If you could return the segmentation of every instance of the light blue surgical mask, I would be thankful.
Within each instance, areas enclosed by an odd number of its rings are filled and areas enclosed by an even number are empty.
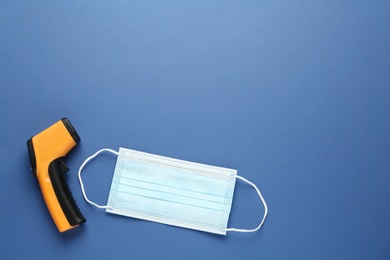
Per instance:
[[[227,231],[248,232],[257,231],[263,224],[268,212],[267,206],[258,188],[252,183],[237,174],[236,170],[185,161],[127,149],[120,148],[119,153],[110,149],[103,149],[86,159],[80,167],[78,175],[83,195],[86,201],[99,208],[105,208],[107,212],[130,217],[186,228],[225,235]],[[106,151],[113,153],[118,156],[107,205],[103,206],[96,204],[87,198],[81,176],[81,171],[86,164],[100,153]],[[240,179],[253,187],[258,194],[265,208],[265,213],[258,227],[249,230],[245,229],[227,228],[228,219],[230,214],[236,179]]]

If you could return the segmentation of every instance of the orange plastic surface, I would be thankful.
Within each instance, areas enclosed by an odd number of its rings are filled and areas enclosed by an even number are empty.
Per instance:
[[[48,169],[50,164],[53,160],[66,155],[76,144],[76,143],[66,128],[63,122],[61,120],[56,123],[32,138],[36,162],[36,172],[41,191],[49,211],[59,231],[63,232],[73,228],[78,227],[70,225],[58,201],[50,179]]]

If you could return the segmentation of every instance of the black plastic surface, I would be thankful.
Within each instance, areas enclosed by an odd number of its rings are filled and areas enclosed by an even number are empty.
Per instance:
[[[37,177],[36,174],[36,160],[33,145],[32,138],[27,141],[27,143],[28,149],[30,161],[31,166],[31,170],[34,176]]]
[[[80,225],[86,221],[86,220],[81,213],[76,203],[68,186],[68,184],[63,173],[64,173],[64,165],[63,158],[58,158],[50,163],[49,168],[49,175],[56,195],[60,205],[66,217],[70,224],[70,225],[75,226]]]
[[[64,117],[66,118],[62,118],[62,122],[63,122],[66,128],[76,143],[78,143],[80,140],[80,138],[76,131],[70,122],[68,118]]]

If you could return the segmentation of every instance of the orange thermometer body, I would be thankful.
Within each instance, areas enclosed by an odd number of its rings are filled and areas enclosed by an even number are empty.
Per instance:
[[[68,119],[64,118],[59,121],[30,139],[27,142],[32,171],[37,179],[44,199],[50,213],[59,231],[62,232],[69,230],[83,224],[86,220],[81,213],[70,191],[66,180],[64,174],[68,169],[63,160],[66,155],[80,140],[80,138]]]

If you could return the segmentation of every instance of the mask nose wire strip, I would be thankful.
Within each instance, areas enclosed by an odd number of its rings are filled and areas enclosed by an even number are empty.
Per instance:
[[[264,214],[263,218],[260,224],[254,229],[249,229],[251,230],[246,229],[228,228],[227,227],[226,231],[243,232],[254,232],[260,229],[264,222],[268,213],[268,208],[266,203],[260,191],[255,184],[240,176],[236,175],[236,178],[241,180],[252,186],[256,191],[258,195],[264,206],[265,211]]]
[[[99,154],[103,152],[109,152],[119,156],[119,153],[111,149],[105,148],[96,152],[96,153],[89,157],[83,162],[78,171],[78,177],[83,195],[85,200],[92,205],[96,206],[98,208],[107,208],[107,205],[104,206],[100,205],[97,204],[89,200],[86,195],[84,185],[81,176],[81,172],[84,167],[88,162],[94,158]]]

